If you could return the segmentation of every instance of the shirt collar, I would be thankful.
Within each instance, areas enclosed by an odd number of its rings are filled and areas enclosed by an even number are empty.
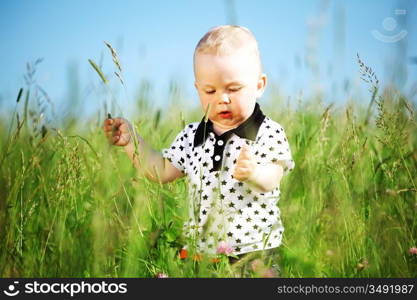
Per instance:
[[[264,120],[265,116],[261,110],[259,104],[256,102],[254,110],[250,117],[237,127],[222,134],[222,136],[225,135],[228,139],[233,132],[240,137],[248,139],[255,141],[259,128]],[[204,122],[204,116],[196,131],[194,138],[194,147],[196,147],[203,143],[208,136],[210,132],[214,132],[213,127],[213,123],[208,119],[207,123]]]

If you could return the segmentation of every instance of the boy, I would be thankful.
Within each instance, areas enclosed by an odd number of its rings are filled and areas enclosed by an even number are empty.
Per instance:
[[[187,175],[190,187],[190,216],[184,227],[186,235],[195,238],[199,251],[211,254],[228,249],[237,255],[248,253],[266,253],[258,250],[274,249],[281,244],[283,229],[277,204],[279,197],[279,184],[282,177],[295,167],[283,127],[264,115],[256,101],[263,93],[268,79],[263,72],[257,42],[251,32],[244,27],[227,25],[213,28],[199,41],[194,54],[194,64],[195,84],[205,116],[202,121],[189,124],[179,133],[169,149],[164,149],[162,155],[149,147],[141,137],[137,136],[139,143],[139,155],[143,155],[142,166],[135,155],[132,138],[129,132],[133,132],[131,125],[126,120],[118,118],[104,120],[104,131],[113,144],[124,147],[131,160],[149,179],[165,183]],[[254,263],[258,266],[260,261]]]

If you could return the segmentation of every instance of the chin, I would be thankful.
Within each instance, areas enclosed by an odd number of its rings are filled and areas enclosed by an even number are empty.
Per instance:
[[[233,120],[221,120],[216,122],[221,125],[226,127],[233,128],[237,126],[239,124],[235,121]]]

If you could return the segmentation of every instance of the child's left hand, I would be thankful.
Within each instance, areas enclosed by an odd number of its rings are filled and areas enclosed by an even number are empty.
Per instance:
[[[257,164],[254,155],[252,155],[250,151],[249,146],[245,144],[242,148],[240,152],[239,156],[237,160],[235,169],[233,174],[233,178],[240,181],[244,181],[249,179],[254,175]]]

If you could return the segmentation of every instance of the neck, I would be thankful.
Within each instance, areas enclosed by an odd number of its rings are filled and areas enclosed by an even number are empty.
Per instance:
[[[238,127],[248,119],[250,118],[248,117],[246,117],[246,118],[242,120],[236,124],[232,127],[228,126],[222,126],[222,124],[214,123],[216,122],[211,121],[213,125],[213,130],[218,136],[230,130],[234,129]]]
[[[239,126],[229,127],[222,127],[222,126],[217,124],[213,122],[213,131],[219,136],[226,132],[235,128]]]

